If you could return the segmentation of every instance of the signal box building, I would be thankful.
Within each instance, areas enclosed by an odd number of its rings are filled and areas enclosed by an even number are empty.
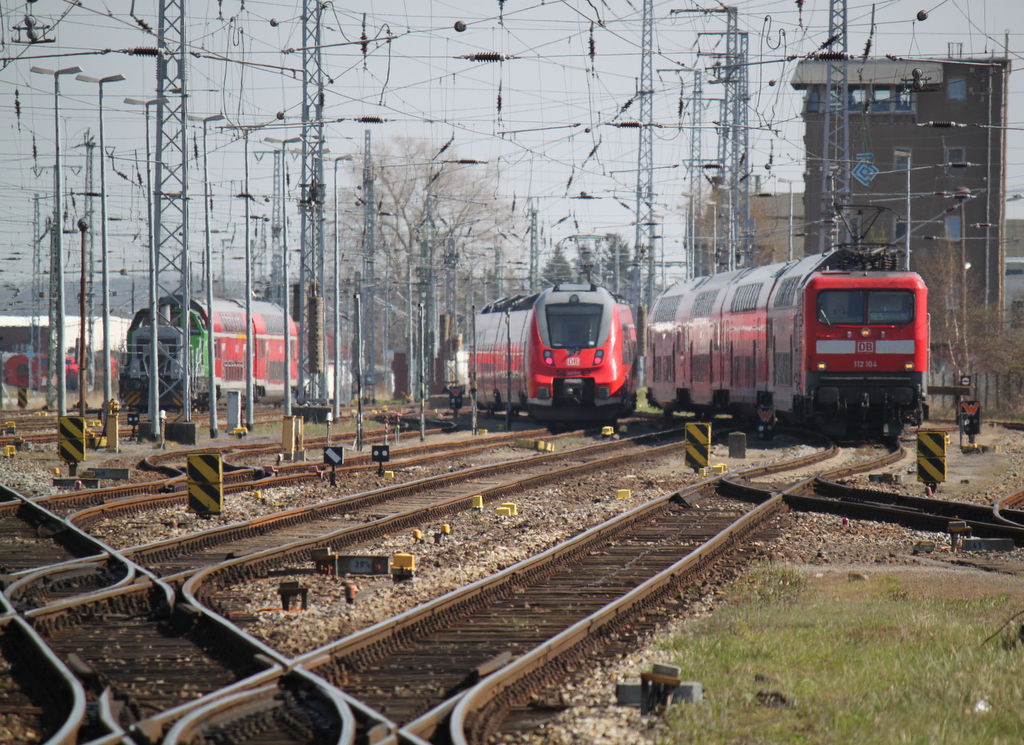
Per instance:
[[[998,309],[1004,308],[1003,287],[1005,251],[1003,247],[1006,96],[1009,61],[1002,58],[951,58],[930,60],[851,59],[847,62],[849,151],[847,163],[832,162],[833,169],[845,165],[850,175],[850,206],[844,211],[855,232],[865,233],[865,244],[893,243],[907,249],[908,204],[910,229],[910,268],[924,275],[930,286],[951,303]],[[804,251],[809,254],[821,251],[823,228],[826,248],[838,239],[840,228],[822,217],[822,158],[825,135],[824,106],[829,61],[801,61],[790,84],[804,94],[806,164],[804,202],[806,221]]]

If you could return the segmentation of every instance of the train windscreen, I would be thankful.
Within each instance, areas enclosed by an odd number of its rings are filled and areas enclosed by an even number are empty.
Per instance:
[[[908,290],[885,290],[835,289],[821,291],[817,298],[817,320],[828,325],[897,324],[908,324],[914,319],[914,294]]]
[[[590,348],[599,346],[603,305],[595,304],[575,303],[573,304],[550,304],[545,306],[550,343],[553,348]]]

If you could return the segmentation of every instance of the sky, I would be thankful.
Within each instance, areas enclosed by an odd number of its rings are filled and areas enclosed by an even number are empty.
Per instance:
[[[484,161],[498,174],[494,197],[508,208],[524,236],[528,209],[536,208],[547,246],[570,235],[616,232],[632,243],[635,229],[637,130],[614,126],[640,117],[636,96],[641,60],[642,0],[449,0],[327,3],[321,40],[328,83],[325,99],[326,137],[332,155],[359,154],[368,127],[376,144],[399,138],[421,138],[439,148],[451,139],[457,157]],[[136,47],[155,47],[158,4],[152,0],[39,0],[3,3],[0,14],[0,314],[10,305],[2,291],[32,282],[34,246],[47,247],[34,233],[34,196],[44,215],[51,210],[54,143],[53,77],[29,72],[33,66],[56,69],[77,65],[94,78],[123,73],[128,80],[105,85],[104,118],[106,132],[110,268],[123,282],[134,281],[140,303],[145,280],[145,127],[142,107],[123,103],[125,97],[152,98],[156,91],[154,58],[126,53]],[[301,1],[213,0],[187,4],[190,113],[205,116],[222,112],[230,124],[266,126],[253,136],[250,192],[257,196],[256,211],[268,216],[273,170],[261,137],[289,138],[301,133]],[[718,3],[654,2],[654,192],[662,246],[670,275],[679,269],[692,162],[715,160],[714,109],[701,116],[704,153],[691,157],[693,71],[708,69],[724,46],[725,18]],[[759,191],[801,190],[804,166],[800,94],[788,85],[799,59],[816,51],[827,38],[829,5],[822,0],[737,2],[739,29],[749,34],[750,170]],[[848,11],[849,52],[861,55],[870,39],[872,55],[920,58],[1009,56],[1015,69],[1024,54],[1024,4],[1017,0],[948,0],[869,2],[849,0]],[[209,139],[215,258],[231,276],[242,275],[240,224],[241,145],[234,130],[212,127]],[[61,79],[60,117],[70,229],[85,209],[84,137],[98,128],[97,85],[66,76]],[[1024,194],[1024,74],[1010,76],[1006,194]],[[342,204],[351,204],[358,173],[341,168]],[[79,272],[76,238],[67,235],[68,272]],[[26,44],[25,14],[33,15],[35,33],[53,42]],[[1007,217],[1024,218],[1024,200],[1008,202]],[[201,200],[192,203],[193,231],[201,230]],[[200,193],[200,168],[190,163],[193,195]],[[299,165],[293,156],[287,164],[292,185],[298,182]],[[721,97],[721,86],[705,85],[706,98]],[[380,124],[361,124],[359,117],[380,117]],[[192,247],[202,246],[201,234],[193,232]],[[498,62],[467,59],[483,53]]]

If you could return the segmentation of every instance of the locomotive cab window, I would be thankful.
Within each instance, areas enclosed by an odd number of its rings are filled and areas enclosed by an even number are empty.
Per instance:
[[[891,324],[908,324],[914,319],[914,296],[912,292],[904,290],[872,290],[868,296],[868,323]]]
[[[555,348],[591,348],[597,346],[602,342],[599,338],[602,316],[602,306],[598,304],[574,303],[576,304],[550,304],[545,307],[545,311],[551,346]]]
[[[819,322],[829,325],[893,324],[898,325],[910,323],[914,317],[914,294],[907,290],[872,290],[867,292],[857,289],[849,290],[824,290],[817,295],[817,315]]]
[[[817,299],[817,313],[818,321],[827,325],[844,324],[863,324],[864,312],[864,292],[860,290],[824,290],[819,293]]]

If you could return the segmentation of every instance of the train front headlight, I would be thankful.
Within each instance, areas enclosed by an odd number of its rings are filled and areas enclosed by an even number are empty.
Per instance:
[[[598,349],[595,351],[593,363],[596,366],[602,363],[604,355],[604,349]]]
[[[872,331],[868,328],[862,328],[860,333],[862,337],[866,337],[870,336],[871,332]]]
[[[827,364],[824,362],[818,362],[816,366],[818,371],[823,371],[827,370]]]
[[[546,364],[550,366],[554,366],[555,362],[554,361],[553,351],[549,349],[545,349],[543,354],[543,358]]]
[[[905,370],[909,372],[914,370],[915,366],[913,362],[905,362],[904,365]]]

